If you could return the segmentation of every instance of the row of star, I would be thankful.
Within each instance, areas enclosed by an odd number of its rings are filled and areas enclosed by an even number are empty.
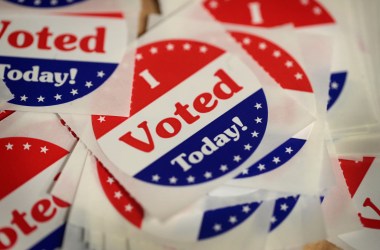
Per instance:
[[[26,102],[29,97],[24,94],[25,95],[20,96],[20,101],[25,102]],[[102,78],[106,75],[105,74],[103,71],[98,71],[97,73],[97,77]],[[85,85],[87,88],[91,88],[93,85],[92,81],[86,81]],[[71,89],[70,94],[72,94],[74,96],[79,94],[78,91],[78,89]],[[61,100],[62,100],[62,95],[57,93],[54,97],[56,101]],[[43,102],[45,101],[45,97],[41,95],[40,96],[36,98],[38,102]]]
[[[23,150],[27,150],[29,151],[32,146],[32,145],[27,142],[26,143],[21,145],[23,145]],[[9,143],[5,145],[5,147],[7,151],[12,150],[13,150],[14,144],[11,144],[9,141]],[[46,154],[49,149],[45,146],[44,147],[40,147],[40,152]]]
[[[276,164],[276,165],[280,163],[281,161],[280,157],[275,157],[277,156],[273,157],[272,162]],[[264,171],[266,169],[265,164],[259,163],[258,167],[257,167],[260,171]],[[292,147],[286,147],[285,152],[289,154],[291,154],[293,151]],[[250,168],[246,169],[246,171],[241,172],[244,174],[248,174],[248,169]]]
[[[182,45],[182,49],[186,51],[190,51],[192,47],[193,46],[189,43],[185,43]],[[157,47],[153,46],[149,49],[150,54],[154,55],[158,53],[159,51],[159,49]],[[175,45],[171,43],[169,43],[165,46],[167,52],[168,51],[174,51],[175,47]],[[203,45],[199,47],[199,52],[205,54],[208,50],[207,46]],[[144,58],[143,57],[142,53],[137,53],[136,56],[136,60],[140,60]]]
[[[272,54],[274,58],[280,58],[282,54],[281,51],[277,50],[274,50]],[[292,68],[294,66],[294,62],[290,60],[285,60],[287,61],[283,64],[288,68]],[[267,45],[265,42],[261,42],[257,45],[260,50],[264,50],[267,49]],[[249,37],[245,37],[244,39],[243,37],[242,43],[245,45],[249,45],[251,44],[251,40]],[[298,72],[293,76],[297,79],[295,80],[302,80],[303,78],[303,74],[299,72]]]
[[[124,197],[123,196],[121,191],[118,191],[114,192],[114,198],[119,200],[120,199],[122,198],[120,197]],[[128,203],[129,204],[125,205],[125,211],[128,212],[132,212],[132,211],[134,208],[132,204]],[[115,179],[111,177],[108,177],[106,182],[110,184],[111,186],[115,181]]]
[[[223,230],[222,225],[224,224],[217,222],[213,225],[212,229],[216,232],[222,231]],[[230,224],[234,224],[238,222],[237,216],[235,215],[230,215],[228,219],[228,221]],[[242,207],[242,212],[246,214],[248,214],[251,210],[252,209],[248,206],[250,205],[245,205],[243,206]]]

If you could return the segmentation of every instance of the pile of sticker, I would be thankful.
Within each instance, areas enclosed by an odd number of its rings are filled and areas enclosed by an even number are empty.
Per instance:
[[[0,168],[0,249],[105,249],[114,250],[299,249],[308,243],[327,240],[344,249],[377,249],[380,243],[380,159],[380,136],[379,75],[374,66],[380,64],[379,1],[330,0],[159,0],[161,14],[148,17],[149,31],[136,39],[138,19],[141,7],[139,0],[5,0],[0,2]]]

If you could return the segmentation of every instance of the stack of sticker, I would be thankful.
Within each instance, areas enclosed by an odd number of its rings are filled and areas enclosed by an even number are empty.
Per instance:
[[[135,41],[138,2],[88,0],[76,1],[24,1],[1,2],[0,53],[2,83],[0,127],[0,153],[2,177],[0,193],[0,249],[173,249],[275,249],[298,248],[308,243],[326,239],[345,249],[375,249],[378,245],[379,215],[376,175],[377,155],[380,155],[377,73],[374,68],[377,62],[379,36],[375,31],[377,2],[365,4],[352,1],[274,0],[230,0],[179,1],[176,6],[161,0],[162,16],[153,16],[152,29]]]

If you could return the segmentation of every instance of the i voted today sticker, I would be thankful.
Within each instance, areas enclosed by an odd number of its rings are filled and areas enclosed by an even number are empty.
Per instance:
[[[95,136],[101,149],[112,162],[126,173],[140,180],[153,184],[167,186],[186,186],[209,182],[225,175],[238,168],[258,147],[265,133],[268,119],[268,108],[265,95],[256,77],[250,69],[239,60],[223,50],[210,44],[192,40],[164,40],[144,45],[136,50],[136,64],[131,106],[132,117],[124,119],[107,116],[92,116],[92,122]]]
[[[108,80],[121,60],[126,44],[126,25],[125,20],[122,16],[106,17],[91,17],[79,14],[72,14],[68,16],[40,16],[36,18],[32,16],[3,16],[0,20],[0,77],[15,97],[9,103],[27,107],[39,107],[54,106],[72,102],[86,96],[95,91]]]

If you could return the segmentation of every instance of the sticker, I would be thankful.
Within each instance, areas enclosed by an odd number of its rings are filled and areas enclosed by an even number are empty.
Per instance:
[[[268,109],[264,93],[253,74],[246,66],[226,52],[212,45],[192,40],[166,40],[145,45],[137,49],[135,75],[131,106],[132,116],[127,119],[104,116],[92,116],[92,123],[95,135],[102,150],[112,162],[126,173],[140,180],[157,185],[170,186],[186,186],[208,182],[225,175],[236,169],[253,153],[260,143],[267,127]]]
[[[0,193],[0,198],[2,206],[1,212],[2,216],[0,223],[0,231],[3,236],[0,241],[0,249],[19,248],[28,248],[49,234],[49,230],[54,229],[55,225],[62,225],[69,204],[47,194],[47,189],[41,192],[41,188],[48,185],[36,185],[39,183],[49,183],[49,174],[52,170],[57,172],[64,159],[70,152],[52,143],[38,139],[29,137],[7,137],[5,138],[0,138],[0,154],[3,162],[0,179],[2,186]],[[60,234],[54,233],[54,237],[49,239],[49,244],[55,246],[59,246],[63,236],[63,230]]]
[[[362,161],[356,161],[341,159],[340,160],[341,167],[350,193],[358,209],[361,222],[366,228],[368,228],[380,230],[380,201],[377,188],[373,188],[378,186],[378,181],[380,173],[379,168],[379,160],[374,157],[364,157]]]
[[[214,0],[207,0],[203,2],[204,7],[220,22],[234,24],[249,26],[267,27],[268,28],[283,25],[288,23],[292,23],[297,27],[321,24],[330,24],[335,22],[333,18],[325,8],[318,1],[312,0],[292,0],[288,1],[266,0],[248,0],[236,1]]]
[[[0,23],[0,78],[4,79],[6,85],[15,97],[8,102],[18,107],[39,107],[58,106],[62,104],[69,103],[87,96],[95,91],[101,86],[106,83],[122,59],[122,52],[126,45],[126,34],[125,20],[122,16],[111,18],[98,18],[73,14],[69,16],[40,16],[36,18],[31,16],[19,17],[1,17]],[[79,23],[80,29],[73,28]],[[113,39],[116,35],[120,39]],[[121,35],[120,30],[125,30]],[[26,28],[25,23],[30,24]]]
[[[188,215],[181,219],[180,217],[176,220],[175,229],[173,224],[170,231],[172,232],[182,233],[182,230],[186,230],[187,234],[182,235],[181,238],[185,237],[187,239],[199,241],[208,239],[219,236],[237,227],[255,213],[261,203],[259,202],[254,202],[226,207],[205,211],[200,214],[198,212],[188,213]],[[149,220],[146,220],[143,209],[115,179],[109,173],[98,161],[97,163],[97,171],[103,189],[108,199],[114,207],[128,222],[141,229],[154,234],[158,236],[162,236],[159,229],[164,230],[168,230],[166,227],[172,223],[161,224],[162,226],[154,226],[155,223],[150,224]],[[195,232],[190,232],[188,231],[193,229]],[[171,235],[171,237],[179,239],[172,235]],[[190,219],[192,222],[188,223]],[[150,229],[149,227],[153,225]]]
[[[51,8],[62,7],[71,5],[85,1],[87,0],[4,0],[7,2],[26,7],[39,8]]]

